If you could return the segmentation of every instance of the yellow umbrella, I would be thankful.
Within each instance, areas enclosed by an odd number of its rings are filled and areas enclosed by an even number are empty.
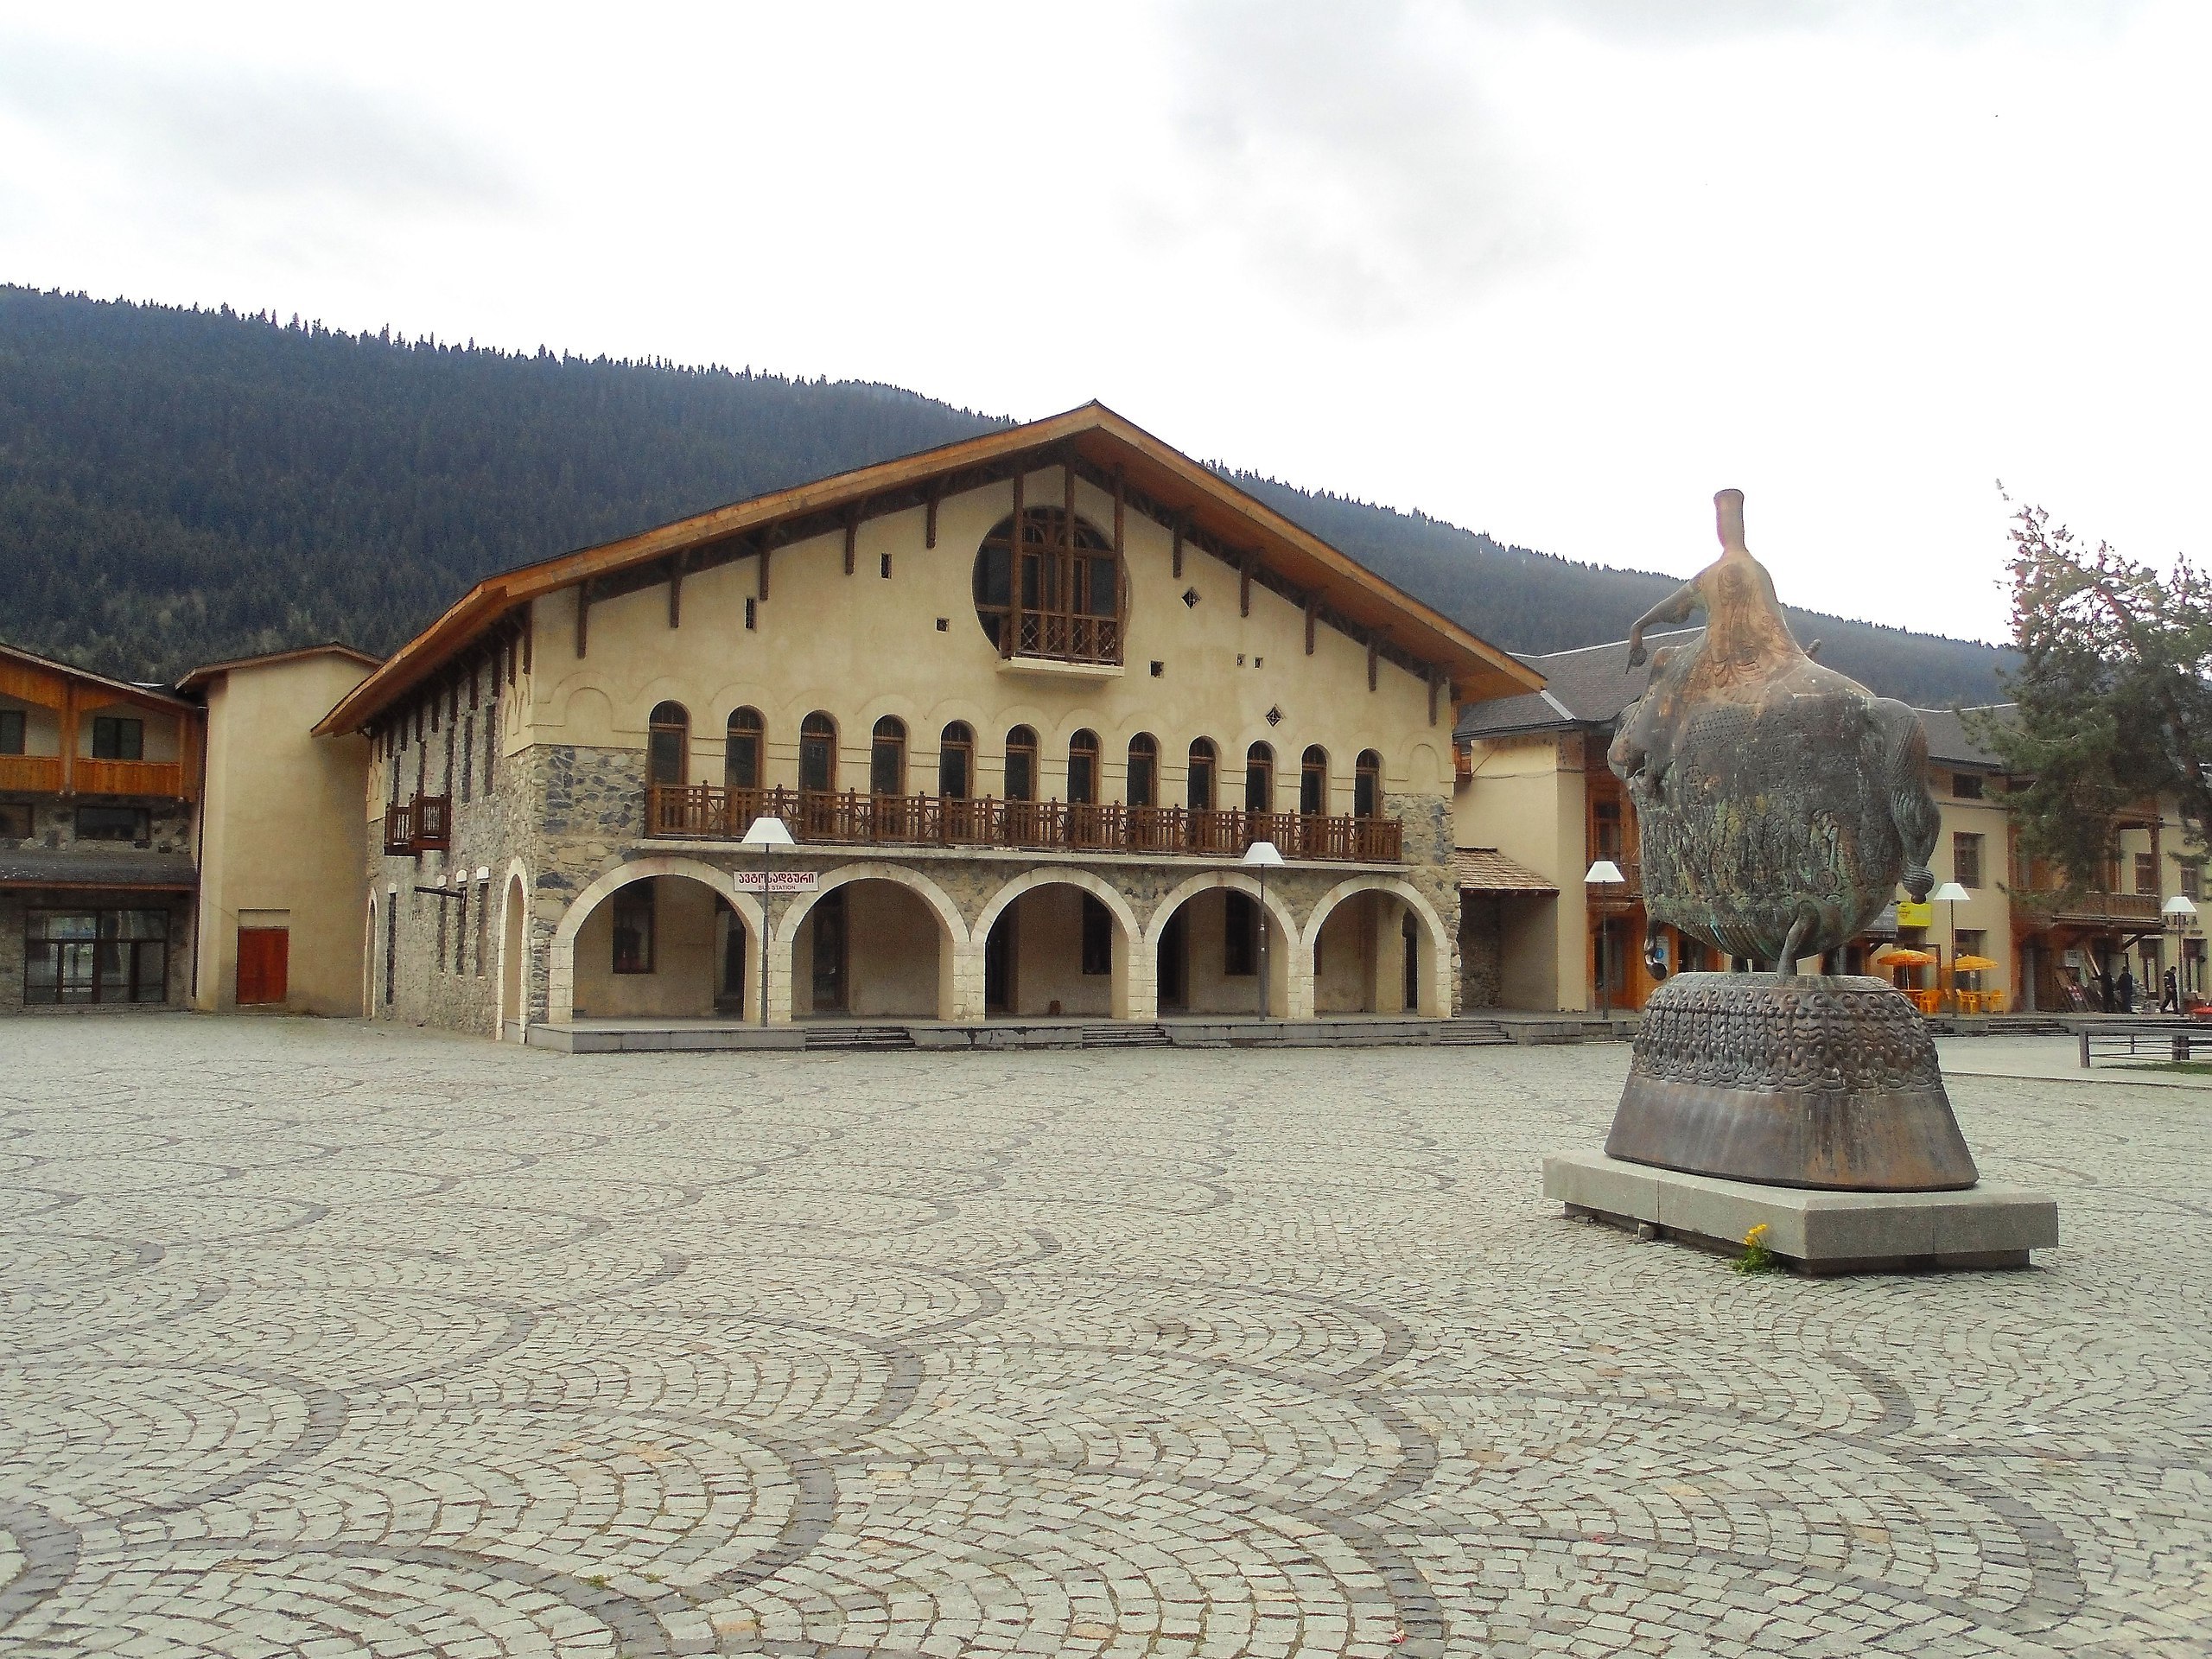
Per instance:
[[[1999,966],[1997,962],[1981,956],[1970,954],[1955,957],[1952,965],[1955,969],[1960,971],[1980,971],[1994,969]]]
[[[1931,965],[1937,958],[1931,953],[1910,948],[1891,946],[1877,952],[1876,957],[1887,967],[1914,967]]]

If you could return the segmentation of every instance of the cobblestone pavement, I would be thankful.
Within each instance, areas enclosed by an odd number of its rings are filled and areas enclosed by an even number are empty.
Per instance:
[[[0,1042],[0,1652],[49,1655],[1150,1654],[2199,1654],[2212,1651],[2211,1101],[2177,1090],[1962,1078],[1954,1092],[1986,1171],[2060,1192],[2067,1243],[2032,1272],[1819,1282],[1737,1277],[1718,1259],[1561,1220],[1539,1196],[1540,1154],[1600,1135],[1626,1062],[1622,1049],[563,1058],[342,1024],[167,1017],[14,1020]]]

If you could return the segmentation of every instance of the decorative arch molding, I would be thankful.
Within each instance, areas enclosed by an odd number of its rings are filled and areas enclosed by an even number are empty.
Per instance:
[[[1193,875],[1175,887],[1157,904],[1141,940],[1148,950],[1157,950],[1170,917],[1188,899],[1210,888],[1231,888],[1262,900],[1261,883],[1239,869],[1211,871]],[[1278,887],[1267,890],[1263,904],[1283,940],[1300,940],[1303,935],[1294,913],[1288,908]]]
[[[816,890],[788,903],[775,928],[774,941],[779,950],[788,950],[798,939],[799,930],[820,898],[835,888],[863,880],[883,880],[912,890],[931,909],[944,931],[946,941],[954,950],[963,950],[970,943],[970,932],[953,900],[942,887],[915,870],[881,861],[861,861],[823,871]]]
[[[761,937],[760,902],[750,894],[734,891],[731,872],[698,859],[676,855],[652,855],[629,860],[607,869],[585,887],[568,906],[555,930],[547,955],[547,1020],[551,1024],[569,1024],[573,1018],[575,940],[590,915],[618,889],[635,880],[661,876],[681,877],[701,882],[733,907],[754,940]]]
[[[970,931],[975,941],[987,940],[996,920],[1023,893],[1045,886],[1065,885],[1075,887],[1098,898],[1114,917],[1123,938],[1134,946],[1147,937],[1125,896],[1108,882],[1090,871],[1074,868],[1042,868],[1027,870],[1004,883],[984,906]]]
[[[534,883],[525,860],[519,856],[512,857],[500,879],[501,904],[494,995],[493,1040],[508,1040],[508,1027],[513,1027],[515,1042],[526,1041],[532,980],[531,970]],[[522,959],[511,966],[509,959],[511,933],[519,931]],[[511,906],[519,910],[519,928],[511,927]]]
[[[1311,973],[1322,930],[1332,914],[1342,903],[1364,892],[1382,893],[1402,900],[1418,921],[1423,942],[1421,988],[1422,1002],[1432,1005],[1420,1012],[1447,1016],[1452,1013],[1452,995],[1448,983],[1451,959],[1450,938],[1429,899],[1413,885],[1401,878],[1376,874],[1351,877],[1334,887],[1316,904],[1300,942],[1300,953]]]

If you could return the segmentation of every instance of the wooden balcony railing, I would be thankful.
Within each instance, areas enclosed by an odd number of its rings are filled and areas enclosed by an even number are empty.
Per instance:
[[[0,755],[0,790],[48,793],[58,792],[60,787],[61,763],[59,756]]]
[[[1015,610],[1012,626],[1001,635],[1010,643],[1009,656],[1045,658],[1078,664],[1119,664],[1122,659],[1121,622],[1117,617],[1049,611]]]
[[[395,803],[389,806],[385,816],[384,852],[389,856],[410,856],[426,851],[448,849],[450,840],[450,797],[418,795],[410,801]]]
[[[99,760],[78,758],[71,766],[71,785],[79,795],[144,796],[181,798],[184,793],[184,769],[181,763]]]
[[[1620,871],[1624,879],[1618,883],[1592,882],[1586,885],[1587,898],[1593,904],[1627,904],[1640,901],[1642,897],[1641,865],[1638,860],[1612,855],[1611,861]],[[1601,853],[1592,854],[1592,861],[1607,855]]]
[[[952,798],[931,795],[890,796],[690,785],[649,787],[645,823],[649,836],[740,839],[753,820],[765,813],[783,818],[797,842],[992,847],[1012,849],[1239,856],[1255,841],[1271,840],[1287,859],[1402,862],[1402,826],[1400,820],[1298,814]]]
[[[2117,923],[2158,927],[2162,920],[2162,898],[2155,893],[2130,893],[2095,890],[2082,891],[2069,894],[2062,891],[2015,891],[2012,896],[2016,906],[2031,918],[2047,921],[2099,924]]]

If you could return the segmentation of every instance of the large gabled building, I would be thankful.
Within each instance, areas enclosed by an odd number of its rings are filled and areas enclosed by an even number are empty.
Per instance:
[[[1460,998],[1452,804],[1452,721],[1464,704],[1535,690],[1539,676],[1113,412],[1096,405],[761,497],[487,579],[340,700],[316,731],[365,736],[373,760],[356,829],[366,882],[368,1003],[378,1015],[520,1037],[595,1020],[663,1021],[757,1014],[765,982],[770,1019],[1069,1017],[1150,1020],[1165,1013],[1452,1013]],[[743,835],[763,815],[784,821],[795,839],[766,918]],[[1243,859],[1263,840],[1285,860],[1262,879]]]

